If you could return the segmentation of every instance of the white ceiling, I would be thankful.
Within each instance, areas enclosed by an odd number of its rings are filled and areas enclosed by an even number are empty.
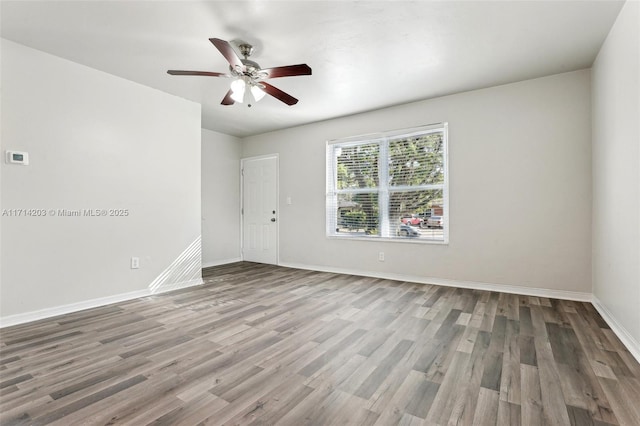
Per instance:
[[[355,1],[70,1],[3,1],[1,5],[1,35],[5,38],[202,104],[202,124],[205,128],[238,136],[245,136],[438,96],[590,67],[600,47],[622,6],[623,1]],[[233,41],[244,40],[256,46],[252,58],[265,68],[306,62],[313,70],[313,75],[274,79],[269,82],[301,100],[298,104],[290,107],[268,96],[251,108],[242,105],[222,106],[220,102],[228,89],[230,80],[221,78],[168,76],[166,69],[180,69],[227,72],[228,64],[208,39],[212,37]]]

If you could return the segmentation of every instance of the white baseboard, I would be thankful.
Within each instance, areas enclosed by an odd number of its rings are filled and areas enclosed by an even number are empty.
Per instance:
[[[179,289],[204,284],[201,278],[170,285],[153,292],[149,289],[140,290],[72,303],[70,304],[59,306],[18,314],[0,317],[0,328],[12,326],[66,314],[94,308],[120,302],[167,292]]]
[[[624,326],[619,323],[615,317],[597,297],[593,294],[592,299],[593,305],[611,329],[625,346],[636,360],[640,363],[640,343],[628,332]]]
[[[211,267],[234,263],[242,261],[242,257],[236,257],[238,258],[234,258],[226,259],[203,263],[201,268],[206,268]]]
[[[428,277],[407,275],[394,273],[385,273],[323,266],[281,262],[280,266],[309,270],[363,276],[386,279],[444,286],[449,287],[455,287],[482,290],[549,298],[588,302],[592,302],[592,294],[585,292],[579,292],[512,285],[456,280]]]

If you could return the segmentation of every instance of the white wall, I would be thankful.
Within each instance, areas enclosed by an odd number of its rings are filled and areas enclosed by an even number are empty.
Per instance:
[[[240,245],[240,174],[241,140],[236,137],[203,129],[202,134],[202,240],[202,263],[204,267],[237,261],[241,260]]]
[[[0,314],[4,320],[33,319],[29,314],[39,310],[42,315],[53,313],[61,306],[83,307],[93,300],[104,300],[122,295],[141,294],[201,281],[200,264],[200,105],[161,92],[6,40],[2,40],[2,149],[29,151],[31,164],[25,167],[2,164],[2,209],[129,209],[127,217],[2,217],[2,278]],[[140,269],[130,270],[131,256],[140,256]]]
[[[640,34],[638,29],[640,21],[640,4],[634,1],[626,1],[593,66],[593,291],[597,301],[618,325],[628,347],[635,347],[636,357],[640,358],[640,82]]]
[[[245,157],[271,153],[280,153],[280,260],[284,264],[384,276],[392,275],[416,280],[422,277],[454,280],[453,285],[466,281],[554,290],[554,294],[588,298],[591,291],[591,234],[590,71],[584,70],[439,98],[246,138],[243,144]],[[325,140],[414,126],[441,121],[449,122],[450,160],[450,245],[335,240],[325,238]],[[378,262],[378,251],[385,251],[385,262]],[[292,205],[285,204],[285,197],[291,197]]]

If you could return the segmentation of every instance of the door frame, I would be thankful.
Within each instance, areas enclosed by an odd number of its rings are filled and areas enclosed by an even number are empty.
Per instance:
[[[276,196],[276,237],[276,242],[275,246],[276,254],[276,261],[275,265],[280,265],[279,252],[280,254],[279,246],[280,238],[279,234],[280,212],[280,202],[279,179],[279,154],[277,153],[241,158],[240,165],[240,207],[239,211],[240,215],[240,239],[241,259],[244,261],[244,192],[244,176],[243,172],[245,163],[249,161],[274,158],[276,163],[276,186],[275,190]]]

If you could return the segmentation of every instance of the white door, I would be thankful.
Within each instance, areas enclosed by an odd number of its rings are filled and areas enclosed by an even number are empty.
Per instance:
[[[277,264],[277,222],[278,214],[277,175],[278,159],[276,155],[275,156],[242,159],[243,193],[242,207],[243,245],[243,259],[247,261],[271,264]]]

